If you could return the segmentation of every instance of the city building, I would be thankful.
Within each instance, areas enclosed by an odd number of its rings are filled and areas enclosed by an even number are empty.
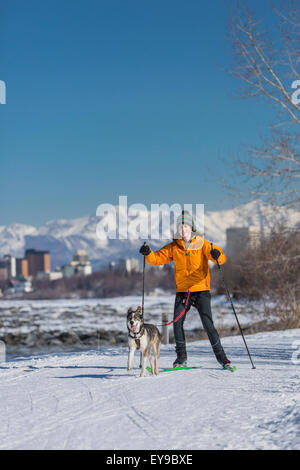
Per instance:
[[[70,262],[70,263],[61,267],[61,272],[62,270],[63,277],[67,278],[71,277],[75,275],[75,265]]]
[[[43,280],[52,281],[60,279],[64,276],[63,275],[62,271],[56,271],[52,272],[39,272],[36,277],[37,280]]]
[[[10,286],[4,290],[3,294],[6,295],[21,295],[25,293],[32,292],[32,286],[31,281],[25,278],[21,278],[23,279],[15,280],[11,280],[10,282]]]
[[[8,274],[8,278],[11,279],[16,277],[16,258],[13,256],[9,254],[3,257],[3,259],[7,264]]]
[[[6,281],[8,278],[8,270],[6,262],[4,260],[0,260],[0,281]]]
[[[87,252],[84,250],[77,250],[74,256],[73,257],[73,261],[78,262],[78,263],[83,265],[88,264],[90,264]]]
[[[89,264],[78,264],[75,268],[75,274],[83,274],[85,276],[92,274],[92,267],[89,261]]]
[[[84,250],[77,250],[73,257],[73,260],[68,264],[61,267],[61,269],[63,276],[67,278],[76,275],[81,275],[79,274],[86,276],[91,274],[92,272],[92,267],[90,262],[88,256],[87,252]]]
[[[25,257],[28,262],[28,276],[36,277],[39,272],[51,272],[51,260],[49,251],[42,251],[35,249],[27,249],[25,252]]]
[[[0,280],[6,280],[11,279],[16,277],[16,258],[10,255],[5,255],[4,257],[0,259]]]
[[[28,260],[24,258],[17,258],[16,261],[16,273],[17,277],[21,277],[24,276],[24,277],[28,276]]]
[[[116,269],[116,262],[114,261],[110,261],[112,262],[109,262],[108,266],[109,270],[113,271],[114,270]]]
[[[125,259],[120,259],[117,265],[116,269],[130,273],[131,272],[138,272],[139,270],[139,260],[135,258],[123,258]]]
[[[231,227],[226,230],[226,254],[229,259],[233,259],[237,256],[241,254],[243,250],[254,247],[259,245],[261,241],[261,231],[259,227],[253,226],[247,227]]]

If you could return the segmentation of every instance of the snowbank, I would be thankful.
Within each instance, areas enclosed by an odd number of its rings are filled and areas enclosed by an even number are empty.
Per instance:
[[[140,378],[137,355],[135,361],[135,368],[130,374],[127,370],[127,348],[112,348],[84,353],[63,354],[24,358],[0,364],[1,419],[0,440],[0,449],[186,449],[298,449],[300,444],[299,370],[300,340],[300,330],[262,333],[245,337],[257,368],[253,371],[240,336],[223,338],[223,344],[228,355],[237,367],[236,373],[221,370],[213,356],[208,341],[202,341],[188,344],[189,365],[202,365],[203,369],[162,373],[157,377]],[[170,366],[174,357],[173,346],[162,346],[160,367]]]

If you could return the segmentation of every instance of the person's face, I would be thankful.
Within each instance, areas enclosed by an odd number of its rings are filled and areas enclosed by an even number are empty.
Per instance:
[[[184,241],[187,242],[189,241],[191,237],[192,229],[189,225],[185,224],[181,224],[178,226],[179,232],[179,233]]]

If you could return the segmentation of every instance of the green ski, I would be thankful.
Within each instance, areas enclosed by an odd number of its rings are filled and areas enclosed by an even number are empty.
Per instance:
[[[228,370],[232,372],[235,372],[237,370],[236,366],[231,366],[228,364],[226,364],[223,368],[223,370]]]
[[[184,366],[182,367],[178,367],[166,369],[162,369],[158,372],[162,373],[161,372],[173,371],[180,370],[184,370],[195,369],[202,368],[202,366]],[[150,373],[152,372],[150,367],[148,365],[146,368]]]

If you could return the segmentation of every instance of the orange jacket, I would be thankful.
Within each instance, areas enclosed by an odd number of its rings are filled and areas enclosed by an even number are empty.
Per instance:
[[[162,265],[174,261],[176,290],[178,292],[197,291],[210,290],[210,276],[208,264],[208,260],[215,261],[210,254],[211,249],[211,243],[200,236],[195,235],[187,249],[183,240],[179,239],[174,240],[156,252],[151,251],[151,253],[145,257],[145,261],[151,265]],[[224,264],[226,261],[226,257],[222,249],[215,245],[212,247],[219,250],[221,254],[218,260],[219,264]]]

